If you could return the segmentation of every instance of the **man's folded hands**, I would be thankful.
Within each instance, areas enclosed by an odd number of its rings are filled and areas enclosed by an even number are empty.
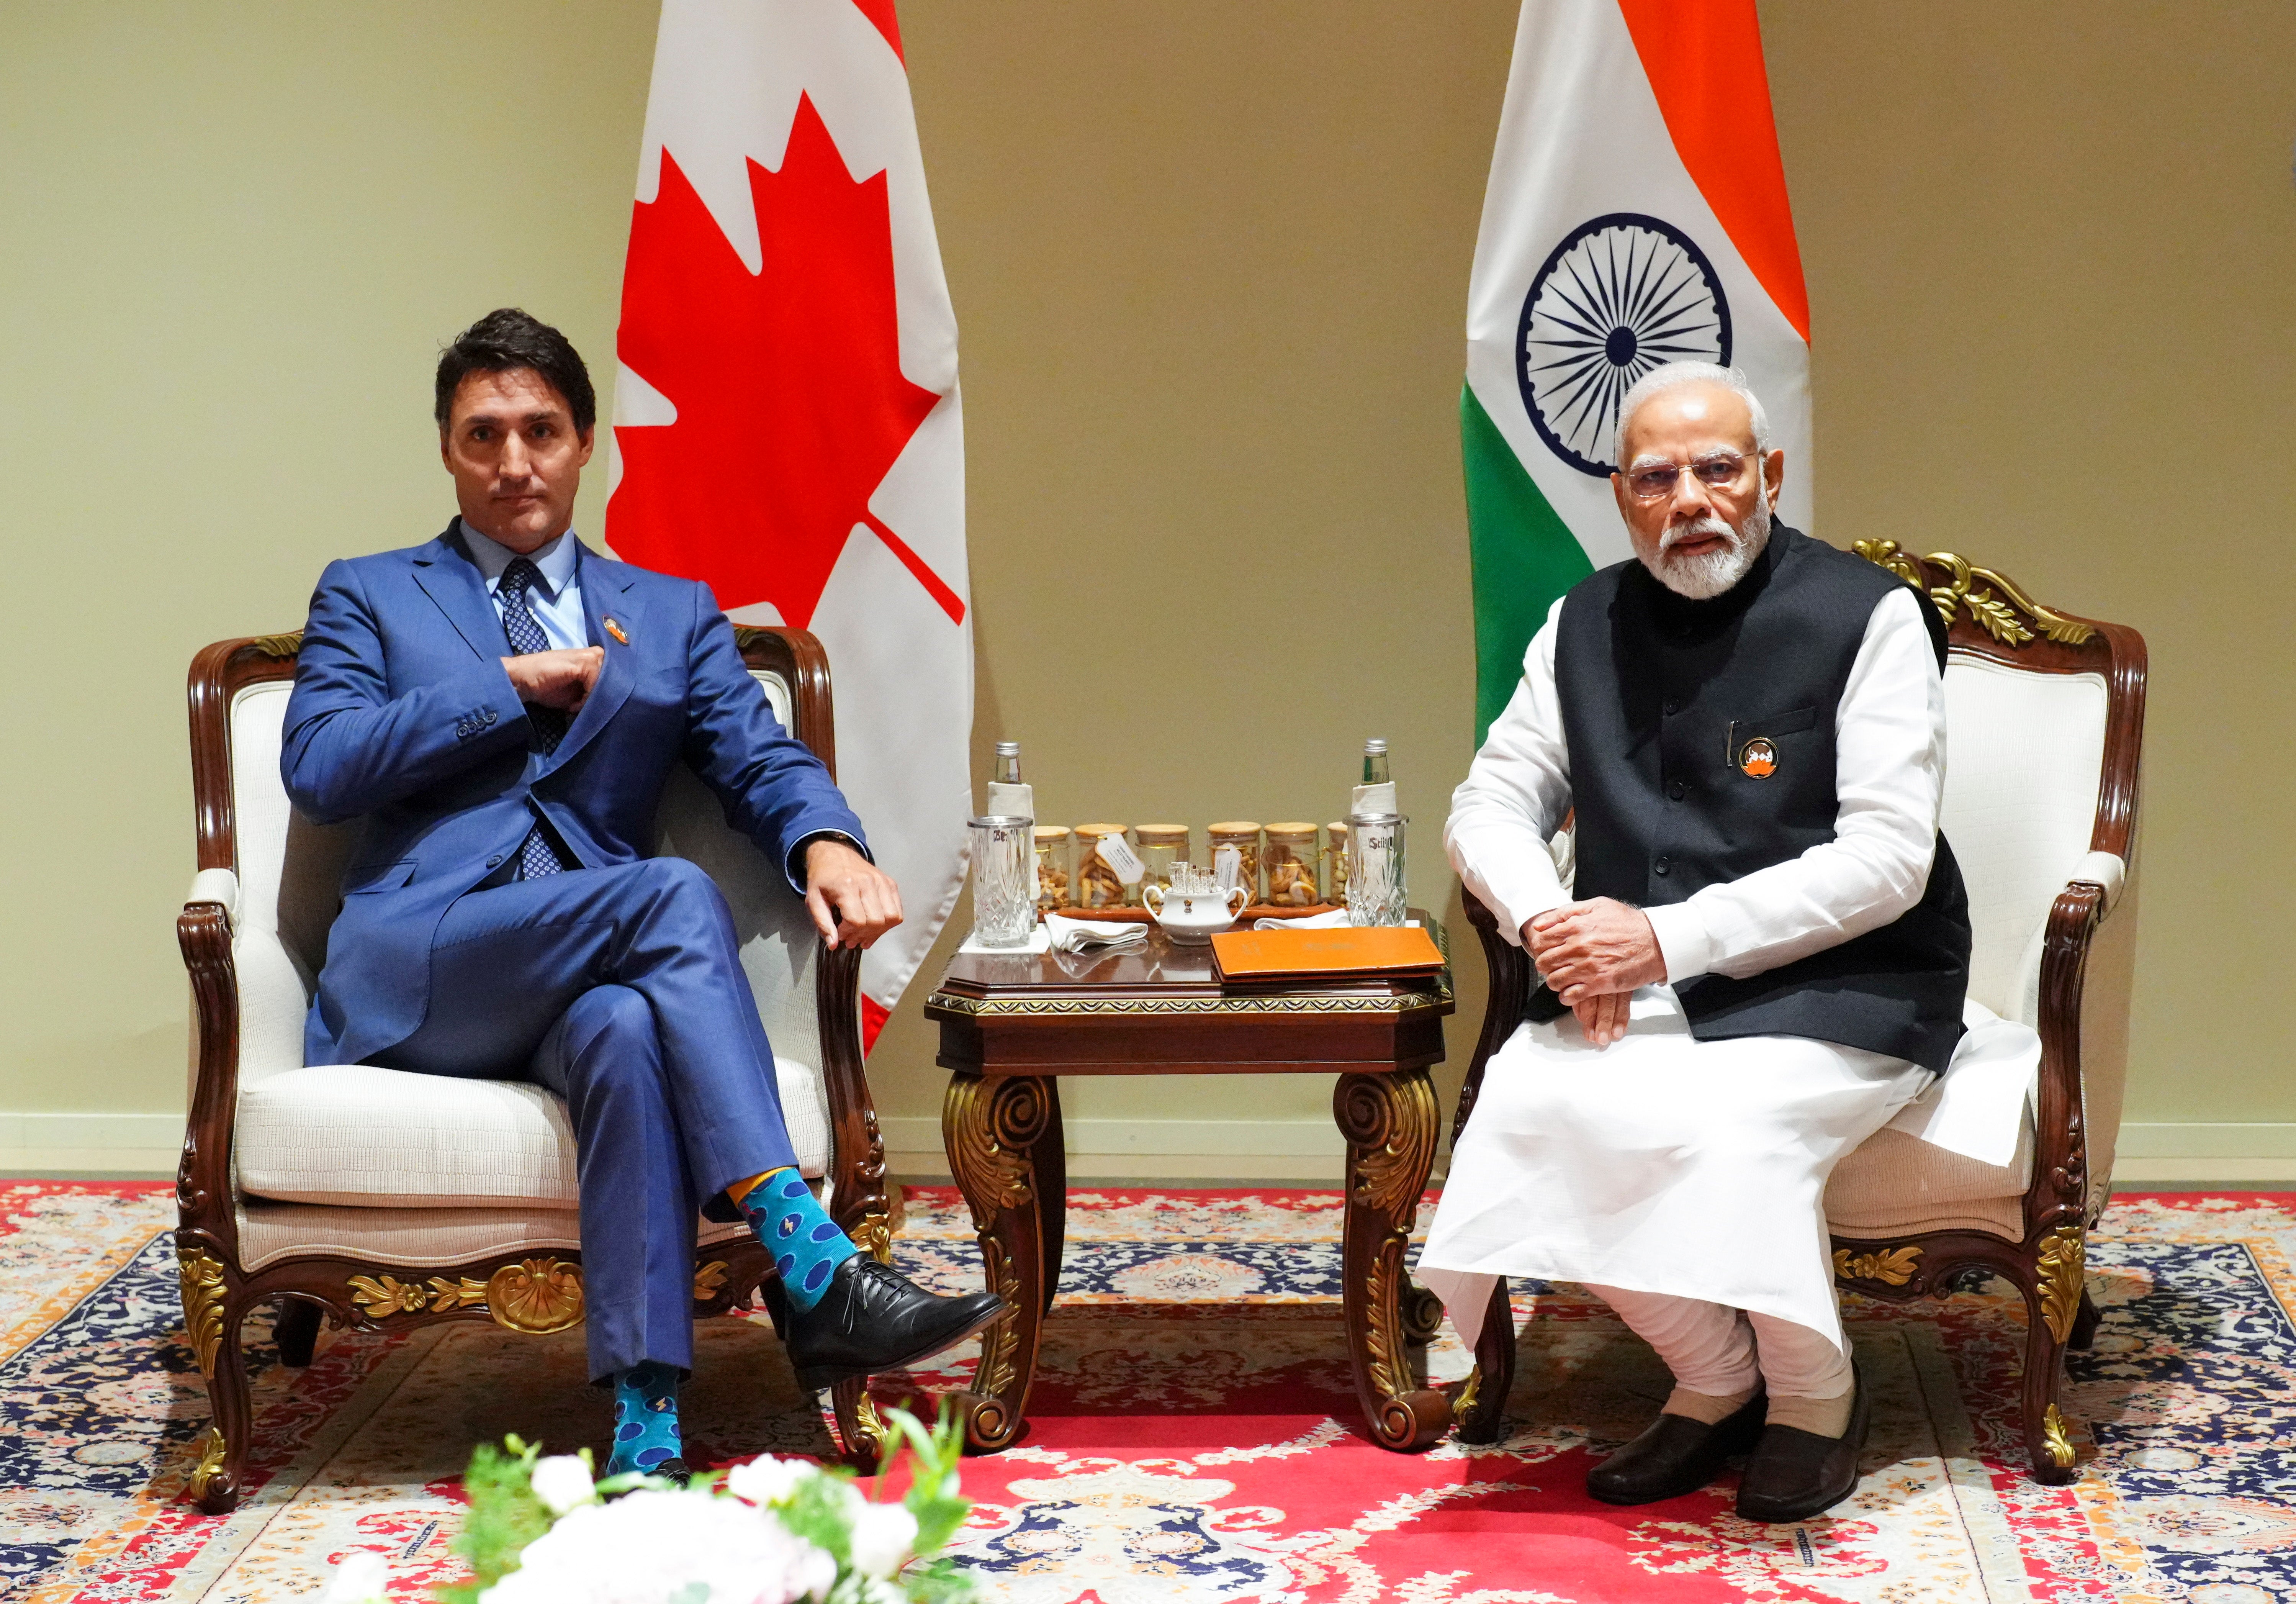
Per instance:
[[[1631,994],[1636,988],[1665,980],[1665,960],[1651,923],[1642,910],[1612,898],[1569,903],[1535,916],[1521,926],[1522,943],[1546,984],[1577,1016],[1587,1041],[1597,1047],[1608,1046],[1626,1033]]]

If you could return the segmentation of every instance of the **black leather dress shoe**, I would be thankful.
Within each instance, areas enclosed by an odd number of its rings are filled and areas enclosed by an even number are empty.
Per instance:
[[[1684,1416],[1662,1413],[1652,1426],[1587,1473],[1587,1486],[1590,1496],[1611,1504],[1637,1505],[1682,1496],[1711,1482],[1730,1457],[1748,1452],[1761,1435],[1767,1400],[1759,1386],[1751,1400],[1721,1422],[1710,1426]]]
[[[1868,1398],[1859,1373],[1856,1377],[1850,1421],[1843,1436],[1824,1437],[1790,1426],[1767,1426],[1744,1469],[1736,1504],[1737,1514],[1747,1519],[1774,1523],[1805,1521],[1851,1494],[1857,1485],[1859,1456],[1870,1425]]]
[[[785,1310],[784,1338],[800,1387],[816,1392],[840,1380],[901,1370],[920,1361],[985,1328],[1007,1312],[1007,1304],[993,1292],[944,1298],[929,1293],[865,1254],[857,1254],[840,1263],[822,1297],[810,1312],[790,1306]]]

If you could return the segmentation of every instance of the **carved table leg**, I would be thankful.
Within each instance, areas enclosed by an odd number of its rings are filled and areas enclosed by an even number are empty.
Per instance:
[[[1065,1210],[1064,1189],[1049,1194],[1035,1167],[1038,1146],[1049,1124],[1057,1137],[1056,1105],[1048,1082],[1018,1076],[987,1079],[961,1073],[953,1076],[944,1103],[944,1139],[952,1171],[971,1208],[989,1287],[1004,1298],[1013,1312],[982,1333],[980,1359],[967,1403],[966,1442],[970,1450],[989,1452],[1012,1444],[1021,1428],[1046,1306],[1047,1210]]]
[[[1043,1130],[1030,1151],[1037,1193],[1041,1200],[1038,1212],[1043,1271],[1043,1306],[1048,1314],[1057,1294],[1064,1250],[1066,1174],[1064,1140],[1057,1078],[1045,1077],[1035,1082],[1044,1094],[1046,1113]]]
[[[1438,1126],[1436,1101],[1429,1073],[1423,1069],[1341,1075],[1334,1092],[1334,1117],[1349,1147],[1344,1231],[1342,1293],[1357,1389],[1374,1440],[1391,1450],[1415,1451],[1431,1445],[1450,1426],[1450,1405],[1444,1393],[1418,1384],[1413,1373],[1402,1306],[1408,1279],[1404,1263],[1407,1239],[1434,1156]]]

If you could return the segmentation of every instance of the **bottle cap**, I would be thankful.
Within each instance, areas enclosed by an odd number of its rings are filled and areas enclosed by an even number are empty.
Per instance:
[[[1186,837],[1189,827],[1183,825],[1158,824],[1141,824],[1134,827],[1135,836],[1144,844],[1153,839],[1160,843]]]
[[[1248,821],[1230,821],[1212,824],[1208,827],[1210,832],[1216,835],[1246,835],[1258,833],[1262,827],[1259,823]]]
[[[1365,742],[1364,752],[1365,756],[1385,754],[1388,750],[1388,744],[1384,739],[1372,738]]]
[[[1038,841],[1052,840],[1056,841],[1070,835],[1070,832],[1069,827],[1056,826],[1037,826],[1034,832],[1035,836]]]
[[[1014,757],[1019,755],[1021,751],[1020,743],[1012,741],[999,741],[995,744],[995,754],[999,757]]]
[[[1083,824],[1075,827],[1075,832],[1079,837],[1088,835],[1096,836],[1122,835],[1128,827],[1123,824],[1102,822]]]
[[[1265,827],[1267,834],[1271,836],[1282,835],[1289,837],[1313,836],[1317,827],[1310,822],[1268,823]]]

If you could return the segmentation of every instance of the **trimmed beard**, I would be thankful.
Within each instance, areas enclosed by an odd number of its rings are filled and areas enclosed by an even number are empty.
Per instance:
[[[1735,530],[1718,518],[1709,515],[1692,524],[1668,529],[1660,537],[1654,550],[1644,550],[1638,539],[1636,555],[1652,575],[1669,589],[1687,599],[1702,601],[1723,596],[1742,580],[1765,550],[1773,521],[1769,506],[1758,489],[1756,505]],[[1723,549],[1699,555],[1677,554],[1673,548],[1693,539],[1720,538],[1728,543]]]

